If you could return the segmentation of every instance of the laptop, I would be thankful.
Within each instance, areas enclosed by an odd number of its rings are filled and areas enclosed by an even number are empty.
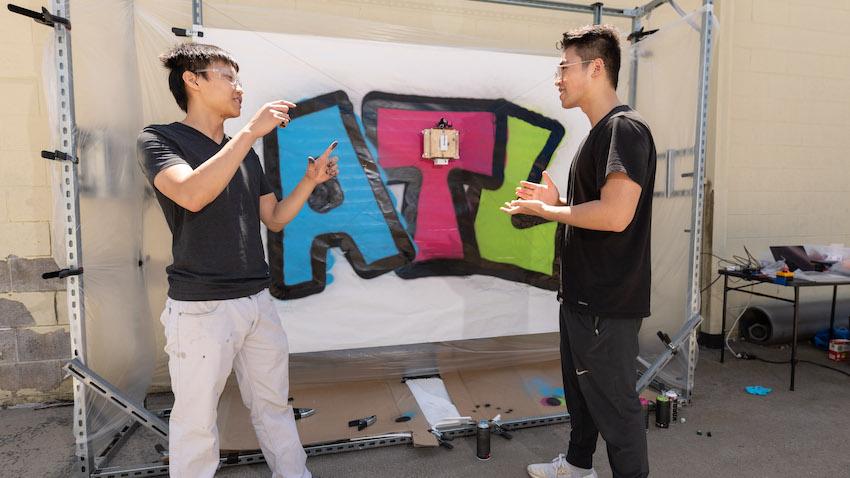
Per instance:
[[[800,270],[807,271],[811,271],[815,270],[815,265],[812,263],[803,246],[770,246],[770,250],[775,260],[779,261],[784,259],[786,264],[791,271]]]

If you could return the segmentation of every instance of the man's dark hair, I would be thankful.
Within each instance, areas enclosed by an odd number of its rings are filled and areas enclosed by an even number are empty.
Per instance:
[[[233,57],[226,51],[216,46],[205,44],[186,42],[174,46],[159,57],[163,65],[170,70],[168,81],[170,89],[178,105],[184,112],[188,112],[188,97],[182,76],[185,71],[196,72],[207,67],[213,63],[220,62],[231,65],[238,73],[239,66]],[[200,74],[206,78],[205,72]]]
[[[620,39],[616,28],[611,25],[589,25],[580,28],[565,32],[558,46],[562,51],[574,46],[577,54],[583,61],[589,61],[598,58],[602,59],[610,81],[616,91],[621,60]]]

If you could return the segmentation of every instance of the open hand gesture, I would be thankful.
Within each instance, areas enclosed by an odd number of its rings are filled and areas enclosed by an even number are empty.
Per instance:
[[[540,201],[548,205],[555,206],[560,204],[560,198],[558,189],[548,172],[544,171],[542,175],[542,184],[525,181],[520,181],[520,187],[516,187],[516,194],[519,200],[531,200]]]

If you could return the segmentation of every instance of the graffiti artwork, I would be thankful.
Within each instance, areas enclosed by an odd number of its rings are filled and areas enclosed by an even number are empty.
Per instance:
[[[287,129],[278,129],[265,137],[263,147],[266,170],[278,195],[288,195],[303,175],[306,157],[322,151],[331,141],[338,140],[340,176],[316,189],[301,213],[280,233],[268,233],[269,257],[273,283],[270,291],[278,298],[289,299],[318,294],[333,282],[333,258],[328,249],[339,248],[360,278],[367,279],[391,272],[404,279],[435,276],[487,275],[551,290],[557,288],[556,224],[524,221],[500,213],[499,205],[514,198],[514,188],[520,180],[538,181],[565,135],[564,127],[557,121],[505,100],[429,97],[372,92],[363,97],[361,121],[344,91],[338,91],[300,101]],[[433,127],[444,117],[460,132],[460,158],[439,166],[422,159],[422,130]],[[404,188],[398,204],[390,189],[394,187]]]

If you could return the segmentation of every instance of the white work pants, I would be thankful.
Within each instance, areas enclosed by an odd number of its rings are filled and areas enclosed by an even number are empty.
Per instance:
[[[312,478],[306,467],[306,457],[295,426],[293,409],[288,404],[289,382],[288,341],[269,292],[264,291],[255,295],[238,299],[209,301],[180,301],[168,299],[161,317],[165,330],[172,388],[175,400],[169,423],[169,452],[170,476],[182,478],[205,478],[213,476],[219,464],[219,439],[217,425],[217,404],[234,364],[243,401],[251,413],[251,419],[265,458],[275,478]]]

